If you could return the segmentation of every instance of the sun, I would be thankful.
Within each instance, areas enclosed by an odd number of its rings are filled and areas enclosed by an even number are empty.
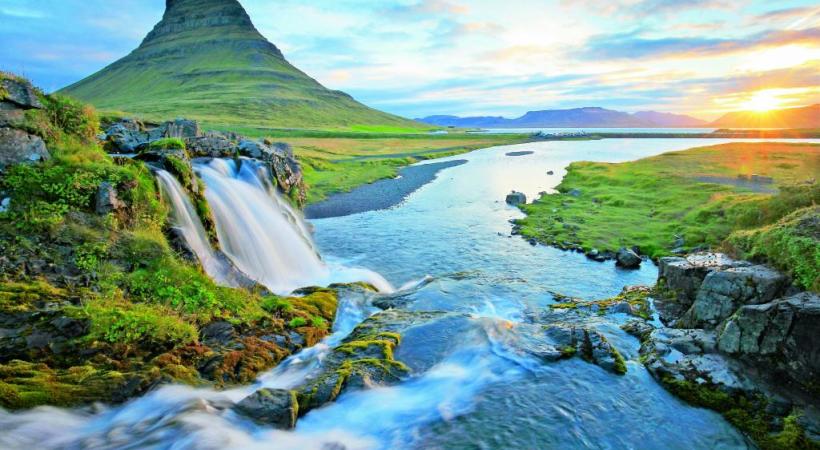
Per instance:
[[[743,109],[759,112],[767,112],[779,108],[781,104],[781,99],[773,91],[762,90],[754,93],[748,101],[743,104]]]

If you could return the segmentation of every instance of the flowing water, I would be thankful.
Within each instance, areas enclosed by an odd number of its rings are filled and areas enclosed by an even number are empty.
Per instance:
[[[569,161],[623,161],[723,140],[625,139],[597,141],[547,142],[492,148],[456,157],[469,163],[440,172],[438,179],[413,194],[399,208],[314,221],[314,238],[326,261],[319,259],[297,214],[287,211],[265,183],[257,165],[222,160],[196,166],[206,183],[222,246],[235,264],[266,285],[282,289],[333,277],[333,270],[355,265],[379,271],[391,283],[405,286],[390,296],[405,300],[410,310],[442,310],[463,313],[459,318],[409,330],[396,350],[396,358],[407,363],[415,374],[398,385],[345,393],[334,403],[303,416],[294,432],[277,431],[253,424],[231,412],[229,406],[260,387],[293,388],[317,372],[323,356],[367,316],[375,312],[367,294],[343,295],[331,337],[287,359],[250,386],[224,392],[170,385],[121,406],[71,410],[44,408],[13,414],[0,412],[0,448],[109,448],[390,449],[397,448],[452,449],[497,448],[722,449],[749,448],[751,444],[716,413],[686,405],[660,387],[638,361],[638,341],[618,328],[627,317],[618,314],[586,318],[583,323],[602,332],[627,360],[628,374],[620,377],[577,359],[545,364],[521,351],[520,342],[541,330],[536,318],[558,293],[592,300],[617,294],[625,285],[654,283],[658,271],[650,263],[635,271],[620,270],[610,263],[595,263],[578,254],[530,244],[510,234],[509,220],[521,216],[520,211],[504,204],[504,195],[514,189],[534,197],[557,186]],[[534,152],[513,158],[504,154],[517,150]]]
[[[315,285],[325,285],[335,282],[369,281],[382,291],[392,291],[390,284],[375,272],[338,265],[328,265],[323,262],[314,248],[308,229],[301,217],[281,197],[270,184],[268,170],[250,159],[238,160],[214,159],[207,163],[195,163],[195,170],[206,184],[206,197],[213,213],[221,249],[239,270],[275,293],[285,294],[300,287]]]

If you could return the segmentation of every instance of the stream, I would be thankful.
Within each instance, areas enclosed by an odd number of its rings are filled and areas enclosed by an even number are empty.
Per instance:
[[[583,448],[596,449],[736,449],[754,447],[717,413],[684,404],[657,384],[638,361],[639,342],[618,328],[628,317],[618,314],[588,317],[584,323],[605,335],[627,360],[628,373],[620,377],[576,358],[546,364],[518,350],[515,342],[538,330],[533,318],[554,301],[554,292],[589,300],[615,296],[625,285],[654,284],[658,270],[649,262],[637,270],[627,270],[545,246],[533,246],[511,233],[509,220],[523,216],[518,209],[505,204],[504,196],[515,188],[534,200],[541,191],[551,192],[561,179],[569,162],[581,160],[622,162],[669,151],[729,142],[715,139],[621,139],[590,141],[552,141],[491,148],[453,157],[468,163],[444,169],[437,178],[391,209],[312,221],[315,245],[322,257],[320,264],[299,240],[286,245],[297,246],[321,280],[335,267],[360,267],[377,273],[393,286],[402,286],[390,296],[402,298],[409,310],[441,310],[465,313],[470,320],[409,331],[394,355],[413,369],[413,376],[397,385],[343,393],[336,402],[301,417],[293,433],[259,426],[231,411],[230,406],[261,387],[294,388],[317,371],[325,354],[363,320],[378,310],[371,305],[372,294],[351,293],[341,298],[332,335],[319,344],[292,356],[248,386],[222,392],[169,385],[122,405],[72,409],[44,407],[17,413],[0,412],[0,448],[19,449],[151,448],[158,449],[399,449]],[[227,199],[234,192],[226,179],[208,180],[229,173],[231,168],[199,167],[210,191]],[[243,227],[248,234],[247,221],[217,220],[221,238]],[[239,242],[226,247],[249,260],[265,257]],[[303,272],[286,278],[277,273],[270,284],[285,286],[308,277]],[[254,229],[270,223],[265,211],[254,210]],[[238,199],[215,207],[239,211]],[[249,191],[241,198],[269,201]],[[345,268],[345,276],[370,272]],[[513,151],[533,151],[520,156],[506,156]],[[272,274],[252,273],[263,282]],[[262,261],[245,272],[258,271]],[[225,185],[223,194],[213,186]]]

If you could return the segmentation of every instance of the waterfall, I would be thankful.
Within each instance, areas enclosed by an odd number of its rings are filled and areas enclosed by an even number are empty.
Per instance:
[[[392,291],[392,286],[380,275],[368,270],[329,266],[322,261],[311,240],[308,226],[302,218],[280,195],[270,183],[267,169],[254,160],[244,159],[239,161],[224,159],[214,159],[207,163],[195,163],[195,170],[206,184],[206,196],[214,216],[221,250],[241,272],[276,293],[285,294],[300,287],[315,285],[325,285],[335,282],[368,281],[382,291]]]
[[[185,191],[175,177],[165,170],[157,170],[156,175],[159,182],[161,192],[170,203],[172,207],[171,219],[174,227],[178,230],[190,248],[194,253],[207,274],[217,282],[224,285],[235,286],[236,284],[229,275],[230,270],[226,263],[218,258],[210,244],[204,227]]]

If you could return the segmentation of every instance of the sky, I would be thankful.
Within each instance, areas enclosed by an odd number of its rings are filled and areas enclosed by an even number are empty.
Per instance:
[[[650,110],[690,114],[711,120],[730,110],[798,106],[820,103],[820,5],[815,1],[687,0],[240,0],[261,33],[282,50],[287,60],[329,88],[343,90],[371,107],[412,118],[436,114],[519,116],[530,110],[599,106],[632,112]],[[163,14],[165,0],[0,0],[0,69],[23,74],[50,92],[91,74],[132,51]]]

